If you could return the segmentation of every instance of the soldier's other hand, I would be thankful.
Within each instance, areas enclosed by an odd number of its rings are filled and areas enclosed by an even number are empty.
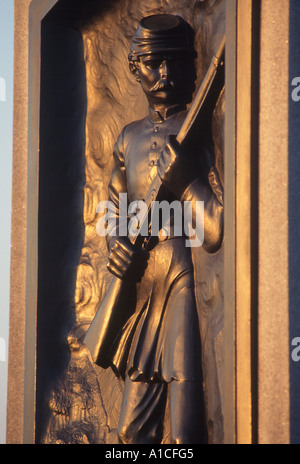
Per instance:
[[[107,267],[110,272],[122,280],[127,276],[132,275],[138,281],[144,272],[147,265],[147,261],[148,253],[146,253],[144,249],[137,247],[131,243],[128,237],[120,237],[116,239],[116,240],[110,251],[108,259]]]
[[[179,199],[180,199],[185,190],[192,181],[192,178],[188,168],[188,160],[176,139],[176,136],[170,135],[166,137],[166,144],[164,150],[163,150],[157,163],[157,171],[159,176],[168,189],[170,191]]]

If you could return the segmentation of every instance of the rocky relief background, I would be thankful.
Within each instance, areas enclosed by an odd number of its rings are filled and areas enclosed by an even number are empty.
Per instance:
[[[107,251],[105,239],[97,236],[96,225],[99,218],[96,208],[99,201],[107,199],[107,188],[112,168],[112,155],[114,144],[124,125],[147,114],[147,102],[138,84],[129,73],[127,57],[132,36],[141,17],[157,13],[168,13],[181,15],[191,24],[196,34],[198,88],[224,32],[224,0],[123,0],[104,2],[98,0],[96,9],[92,16],[78,25],[82,34],[86,80],[87,105],[85,127],[85,174],[84,197],[84,243],[77,269],[75,300],[75,321],[67,339],[70,355],[68,364],[48,397],[48,417],[40,440],[45,443],[118,443],[117,428],[123,386],[110,369],[104,370],[93,364],[82,340],[109,286],[111,276],[106,269]],[[222,413],[223,381],[223,248],[215,254],[209,255],[201,249],[193,253],[196,283],[196,292],[203,349],[203,361],[207,422],[210,443],[223,443],[223,417]],[[213,130],[217,166],[223,181],[224,122],[225,102],[223,90],[214,113]],[[168,433],[166,429],[164,442],[168,444]]]

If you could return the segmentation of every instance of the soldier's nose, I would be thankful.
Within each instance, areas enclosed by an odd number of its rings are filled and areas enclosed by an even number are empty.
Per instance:
[[[164,78],[168,77],[170,72],[170,68],[169,64],[167,60],[164,60],[161,64],[161,77]]]

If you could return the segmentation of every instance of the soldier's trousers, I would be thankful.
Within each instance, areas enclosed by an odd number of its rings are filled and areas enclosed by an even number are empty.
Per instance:
[[[118,429],[120,443],[131,444],[160,444],[163,438],[164,432],[164,426],[169,428],[169,434],[168,443],[173,444],[202,444],[207,442],[205,420],[203,393],[202,382],[184,381],[178,381],[174,380],[170,383],[162,382],[153,382],[149,383],[143,382],[134,382],[127,376],[125,382],[125,387]],[[165,415],[165,411],[167,402],[169,409],[169,414]],[[169,421],[169,424],[164,424],[165,419]]]

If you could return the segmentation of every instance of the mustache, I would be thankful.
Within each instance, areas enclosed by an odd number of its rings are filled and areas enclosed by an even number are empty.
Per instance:
[[[174,82],[171,80],[167,78],[163,78],[165,79],[160,79],[151,89],[150,91],[153,92],[157,92],[157,91],[174,89],[175,87]]]

